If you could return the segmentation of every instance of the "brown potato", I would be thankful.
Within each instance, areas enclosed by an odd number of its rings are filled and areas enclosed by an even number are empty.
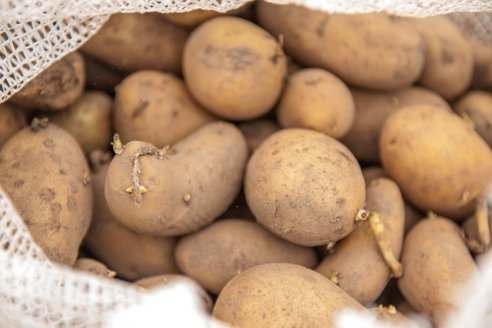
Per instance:
[[[320,132],[337,139],[342,138],[349,130],[353,124],[355,107],[353,98],[350,91],[344,83],[337,77],[326,70],[315,68],[309,68],[300,70],[289,76],[287,85],[281,97],[277,110],[277,118],[280,125],[284,128],[297,127],[311,129]]]
[[[61,110],[72,104],[82,94],[85,83],[85,69],[84,60],[81,54],[77,52],[73,52],[54,63],[23,87],[20,91],[13,95],[10,101],[15,104],[30,110],[39,110],[56,111]]]
[[[169,237],[157,237],[135,233],[115,220],[108,208],[104,194],[104,186],[109,164],[104,164],[92,176],[94,199],[94,213],[92,223],[84,241],[85,245],[95,257],[104,262],[122,278],[129,280],[134,280],[154,275],[178,272],[174,257],[175,238]]]
[[[492,43],[484,43],[477,40],[470,40],[470,44],[472,51],[474,59],[474,69],[472,81],[472,87],[479,89],[485,89],[492,90]]]
[[[193,234],[183,237],[176,245],[175,256],[178,266],[182,272],[194,279],[205,288],[215,294],[219,294],[223,287],[234,277],[247,269],[256,265],[270,263],[289,263],[296,264],[311,268],[316,265],[317,259],[313,249],[293,244],[274,235],[257,223],[236,219],[229,219],[216,222],[209,226]]]
[[[388,175],[398,183],[406,199],[423,211],[431,211],[457,219],[462,219],[473,212],[475,199],[483,192],[492,179],[492,155],[491,150],[475,131],[456,115],[439,107],[428,105],[413,105],[396,112],[387,119],[381,132],[380,145],[381,155],[384,168]]]
[[[216,302],[213,313],[214,317],[236,327],[272,328],[277,327],[335,327],[336,316],[343,310],[366,312],[365,308],[326,278],[312,270],[293,264],[278,263],[259,265],[251,268],[237,276],[227,284],[220,294]]]
[[[245,179],[245,194],[248,205],[259,222],[272,232],[289,241],[306,246],[317,246],[334,242],[348,235],[355,227],[355,219],[358,211],[364,207],[365,199],[365,184],[359,165],[348,149],[335,139],[314,131],[301,129],[284,129],[270,136],[253,154],[248,164]]]
[[[256,118],[268,112],[275,104],[281,92],[287,71],[286,58],[279,43],[266,31],[254,24],[241,18],[224,16],[211,19],[193,31],[185,46],[183,62],[183,71],[186,83],[190,91],[197,101],[214,114],[230,120],[246,120]]]
[[[12,105],[4,103],[0,105],[0,147],[12,136],[24,127],[26,126],[26,118],[24,113],[20,110]]]
[[[393,92],[373,92],[358,90],[352,90],[356,110],[354,122],[350,130],[342,141],[353,153],[359,161],[370,163],[380,163],[379,139],[381,130],[387,118],[394,112],[406,106],[417,104],[429,104],[439,106],[451,110],[448,104],[443,98],[431,91],[418,87],[412,87]]]
[[[368,305],[372,303],[379,297],[391,278],[392,273],[376,241],[370,222],[366,220],[359,225],[354,231],[335,246],[334,252],[326,257],[316,270],[328,278],[336,280],[339,286],[357,301],[364,305]],[[391,243],[388,251],[392,252],[395,259],[399,258],[402,246],[405,220],[404,213],[404,203],[398,186],[392,181],[386,178],[378,178],[369,182],[366,193],[367,210],[378,213],[384,229],[382,233]]]
[[[137,13],[124,13],[113,15],[94,36],[89,39],[81,48],[82,52],[91,56],[110,66],[122,71],[129,72],[144,69],[153,69],[180,73],[182,56],[184,45],[188,36],[188,32],[185,28],[169,23],[162,14],[154,13],[141,14]]]
[[[214,118],[197,105],[190,95],[181,79],[169,74],[156,71],[139,71],[129,76],[118,86],[115,99],[114,120],[115,129],[124,143],[136,140],[145,141],[153,144],[158,147],[162,147],[167,144],[172,144],[193,132],[204,125],[214,120]]]
[[[89,227],[92,214],[92,192],[88,165],[80,147],[70,134],[54,124],[43,121],[35,120],[30,127],[26,127],[8,140],[0,150],[0,184],[12,200],[17,210],[24,221],[34,240],[43,250],[50,260],[61,263],[71,265],[75,263],[80,244]]]
[[[463,93],[470,85],[473,72],[473,56],[471,47],[468,41],[455,24],[448,18],[444,16],[433,16],[435,17],[416,18],[406,19],[421,35],[425,43],[425,66],[418,82],[422,85],[438,93],[447,99],[451,99]]]
[[[188,12],[174,13],[169,13],[163,15],[166,19],[175,24],[186,27],[191,28],[195,27],[200,24],[212,18],[217,16],[222,15],[219,11],[197,9]]]
[[[281,129],[276,122],[272,120],[266,119],[259,119],[252,121],[248,122],[244,122],[238,125],[246,140],[248,147],[250,155],[260,146],[262,142],[266,139],[272,134]]]
[[[487,143],[492,148],[492,93],[481,91],[470,91],[459,100],[454,107],[454,110],[460,115],[464,115],[471,120],[477,132]]]
[[[392,90],[411,85],[420,76],[424,63],[424,45],[422,39],[415,29],[400,21],[384,13],[364,14],[330,14],[294,5],[281,5],[271,4],[263,1],[257,3],[257,19],[262,26],[275,36],[283,35],[286,52],[301,63],[308,66],[324,68],[334,73],[347,83],[365,88],[379,90]]]
[[[466,296],[466,287],[469,280],[476,272],[476,266],[465,245],[458,226],[450,220],[440,217],[436,217],[423,220],[416,225],[407,236],[404,243],[402,255],[402,264],[404,268],[404,275],[399,280],[399,287],[405,298],[416,310],[428,316],[436,326],[441,327],[450,313],[457,310],[461,303],[459,297]]]
[[[86,89],[93,90],[102,91],[113,95],[115,87],[124,79],[124,75],[122,74],[113,67],[108,66],[93,58],[89,56],[85,55],[84,58],[85,62],[86,82]]]
[[[74,268],[79,270],[88,272],[97,275],[109,278],[114,278],[116,275],[116,273],[108,268],[107,266],[100,262],[90,258],[78,258],[74,265]]]
[[[247,155],[247,147],[243,136],[234,125],[222,121],[208,124],[177,143],[172,150],[164,149],[167,154],[148,143],[137,141],[126,144],[121,154],[115,157],[109,167],[105,184],[105,194],[110,210],[116,219],[134,231],[159,236],[176,236],[193,232],[217,219],[228,207],[239,193]]]
[[[90,154],[93,151],[98,149],[103,150],[108,148],[112,136],[111,115],[112,99],[104,93],[96,91],[89,91],[84,94],[73,104],[66,110],[50,116],[50,120],[63,128],[71,134],[78,142],[86,154]]]

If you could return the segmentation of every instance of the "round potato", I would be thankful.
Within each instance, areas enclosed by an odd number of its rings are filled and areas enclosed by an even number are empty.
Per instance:
[[[364,207],[365,199],[365,183],[358,163],[348,149],[336,140],[321,133],[302,129],[284,129],[270,136],[253,154],[248,164],[245,179],[245,194],[248,205],[259,222],[272,232],[289,241],[306,246],[324,245],[335,242],[349,234],[355,227],[355,219],[358,211]]]
[[[112,15],[99,31],[82,46],[81,51],[93,57],[110,66],[122,71],[129,72],[144,69],[153,69],[180,73],[182,56],[184,45],[188,36],[188,32],[185,28],[172,24],[165,19],[162,14],[154,13],[124,13]]]
[[[183,237],[176,246],[175,255],[178,266],[182,272],[194,279],[205,288],[215,294],[219,294],[228,281],[245,270],[256,265],[270,263],[289,263],[296,264],[311,268],[318,262],[313,249],[293,244],[274,235],[264,228],[256,223],[237,219],[230,219],[217,222],[193,234]]]
[[[12,136],[20,130],[26,126],[26,118],[23,112],[18,109],[12,105],[5,103],[0,104],[0,147]]]
[[[277,116],[279,124],[284,128],[289,128],[296,127],[310,129],[320,132],[337,139],[342,138],[349,130],[354,120],[354,101],[350,91],[344,83],[337,77],[326,70],[314,68],[300,70],[289,76],[287,85],[283,93],[279,104],[277,108]]]
[[[79,270],[88,272],[97,275],[109,278],[114,278],[116,274],[114,271],[110,270],[102,263],[93,259],[87,258],[78,258],[74,265],[74,268]]]
[[[88,166],[81,148],[70,134],[59,127],[44,120],[34,120],[30,127],[26,127],[8,140],[0,150],[0,184],[12,200],[15,206],[30,232],[33,239],[52,261],[70,265],[75,263],[80,245],[90,225],[92,214],[92,191]]]
[[[423,211],[431,211],[457,219],[461,219],[473,213],[475,199],[484,192],[486,187],[492,180],[492,152],[488,146],[475,131],[456,115],[439,107],[428,105],[413,105],[400,110],[393,114],[386,120],[381,133],[380,144],[381,156],[384,168],[390,177],[398,183],[406,199]]]
[[[176,236],[193,232],[210,223],[220,216],[228,207],[239,193],[247,156],[247,147],[243,136],[234,125],[222,122],[215,122],[206,125],[174,145],[172,149],[159,149],[148,143],[137,141],[126,144],[121,154],[113,159],[108,170],[105,186],[105,196],[111,212],[117,220],[136,232],[160,236]]]
[[[282,89],[287,71],[286,58],[279,43],[266,31],[254,24],[241,18],[224,16],[212,19],[198,27],[190,36],[185,46],[183,62],[183,71],[186,83],[193,96],[207,109],[214,114],[230,120],[246,120],[256,118],[268,112],[275,104]]]
[[[239,124],[238,126],[245,138],[248,146],[249,152],[251,154],[260,146],[262,142],[266,139],[272,134],[281,129],[276,122],[272,120],[266,119],[260,119],[256,120]]]
[[[417,31],[407,24],[383,13],[363,14],[330,14],[294,5],[278,5],[263,1],[257,3],[257,18],[260,24],[276,37],[282,34],[287,54],[307,66],[324,68],[335,74],[349,84],[375,90],[389,90],[398,89],[413,84],[420,76],[424,63],[424,46],[423,41]]]
[[[268,327],[335,327],[335,321],[337,314],[344,310],[358,311],[365,313],[365,308],[330,281],[316,272],[298,265],[279,263],[259,265],[249,269],[237,276],[227,284],[220,294],[216,302],[213,313],[215,317],[233,326],[246,328],[251,327],[257,328]]]
[[[461,115],[465,115],[472,121],[476,131],[487,143],[492,148],[492,93],[481,91],[471,91],[461,98],[454,107],[454,110]]]
[[[172,144],[206,124],[214,120],[212,116],[200,108],[194,101],[188,92],[182,80],[170,74],[154,71],[139,71],[129,76],[118,86],[115,97],[114,124],[115,129],[124,143],[135,140],[145,141],[153,144],[158,147],[162,147],[168,144]]]
[[[20,91],[13,95],[10,101],[17,105],[30,110],[37,110],[56,111],[64,109],[73,103],[82,94],[85,83],[85,67],[84,60],[81,54],[77,52],[73,52],[54,63],[23,87]]]
[[[477,89],[487,89],[492,91],[492,45],[490,42],[486,43],[475,40],[470,40],[470,46],[471,46],[474,59],[474,71],[472,81],[472,88]]]

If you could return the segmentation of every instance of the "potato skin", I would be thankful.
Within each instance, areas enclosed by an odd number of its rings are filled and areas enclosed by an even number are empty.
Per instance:
[[[475,131],[456,115],[438,107],[427,105],[413,105],[400,110],[390,116],[386,121],[381,132],[380,145],[381,155],[384,168],[390,177],[398,183],[405,198],[418,208],[424,211],[430,211],[456,219],[462,219],[473,212],[475,199],[483,192],[492,179],[492,154],[490,148],[478,135]]]
[[[118,221],[134,231],[159,236],[176,236],[193,232],[210,223],[217,218],[225,211],[239,193],[247,155],[247,147],[244,138],[238,129],[233,124],[222,122],[216,122],[208,124],[172,146],[176,153],[160,159],[156,156],[142,156],[140,160],[141,175],[139,174],[140,181],[148,190],[143,196],[142,202],[138,205],[126,190],[132,185],[132,159],[136,151],[143,148],[158,150],[150,144],[137,141],[128,143],[122,154],[115,157],[110,165],[105,185],[105,194],[110,210]]]
[[[240,123],[238,126],[245,138],[248,146],[249,152],[251,154],[260,146],[262,142],[266,139],[272,134],[281,129],[276,122],[272,120],[266,119],[259,119],[257,120]]]
[[[424,51],[422,39],[416,31],[405,23],[392,19],[389,15],[381,13],[367,14],[330,14],[293,5],[277,5],[264,2],[257,2],[257,18],[260,24],[276,37],[280,34],[284,35],[284,43],[287,54],[307,66],[324,68],[334,73],[347,83],[365,88],[377,90],[391,90],[408,86],[418,79],[424,64]]]
[[[213,10],[207,10],[197,9],[188,12],[176,13],[169,13],[163,15],[166,19],[174,24],[185,27],[192,28],[214,17],[221,15],[221,13]]]
[[[298,265],[281,263],[274,263],[255,266],[238,275],[226,285],[217,299],[213,313],[214,317],[233,326],[246,328],[251,327],[259,328],[266,327],[335,327],[335,316],[342,310],[349,309],[355,311],[366,312],[365,308],[329,280],[316,272]]]
[[[185,28],[169,23],[162,14],[154,13],[141,14],[137,13],[113,14],[99,31],[84,44],[81,49],[84,53],[96,58],[109,66],[125,72],[130,72],[145,69],[153,69],[180,73],[182,56],[184,45],[188,36],[188,32]]]
[[[84,60],[81,54],[77,52],[72,52],[50,66],[35,78],[23,87],[20,91],[13,95],[10,101],[19,106],[31,110],[59,111],[72,104],[83,92],[86,77]]]
[[[317,246],[334,242],[348,235],[355,227],[354,219],[359,209],[364,208],[365,196],[365,184],[359,165],[347,148],[334,139],[315,131],[300,129],[284,129],[270,136],[255,152],[248,163],[245,179],[245,194],[248,205],[259,222],[272,232],[289,241],[306,246]]]
[[[130,75],[118,86],[115,97],[114,122],[115,131],[120,135],[123,142],[137,140],[149,142],[158,147],[174,143],[215,119],[195,103],[185,86],[183,81],[173,75],[156,71],[140,71]]]
[[[300,70],[289,76],[287,85],[281,97],[277,110],[277,118],[280,125],[284,128],[290,128],[294,127],[310,129],[320,132],[337,139],[341,139],[349,130],[353,123],[355,108],[354,101],[350,91],[346,85],[337,77],[326,70],[315,68],[309,68]]]
[[[26,118],[23,112],[18,109],[12,105],[7,103],[2,103],[4,104],[0,104],[0,147],[12,136],[24,127],[26,126]]]
[[[315,270],[328,278],[333,274],[337,274],[339,286],[357,301],[364,305],[368,305],[372,303],[379,297],[391,278],[391,272],[380,251],[368,221],[364,221],[357,228],[335,246],[334,253],[328,255]],[[397,184],[386,178],[378,178],[368,183],[366,194],[367,210],[377,212],[380,216],[385,229],[385,234],[390,237],[393,255],[398,259],[400,255],[403,241],[405,220],[403,199]]]
[[[16,208],[26,224],[34,240],[43,250],[50,260],[72,266],[76,260],[80,244],[91,222],[92,210],[92,191],[89,179],[89,169],[83,153],[80,147],[70,134],[54,124],[50,123],[47,127],[41,128],[36,132],[27,127],[20,131],[6,142],[0,150],[0,184],[12,200]]]
[[[477,40],[470,40],[470,45],[472,50],[474,61],[474,69],[472,81],[472,88],[477,89],[486,89],[492,91],[492,45],[489,43],[483,43]]]
[[[183,237],[176,246],[175,257],[180,270],[197,281],[205,288],[215,294],[219,294],[228,281],[238,274],[255,265],[270,263],[289,263],[301,265],[310,268],[314,267],[317,262],[316,254],[313,249],[296,245],[277,237],[257,223],[236,219],[229,219],[216,222],[209,226],[193,234]]]
[[[109,278],[113,278],[115,274],[115,272],[108,269],[108,267],[102,263],[96,260],[89,258],[80,258],[75,262],[74,267],[75,269],[88,272],[97,275]]]
[[[492,147],[492,93],[481,91],[471,91],[466,94],[455,104],[454,109],[459,115],[465,114],[470,118],[474,125],[476,131],[489,146]]]
[[[145,277],[167,273],[177,273],[178,269],[174,259],[175,238],[169,237],[157,237],[135,233],[115,220],[108,207],[104,193],[104,188],[109,162],[92,174],[94,201],[93,219],[89,231],[85,237],[84,244],[94,256],[106,264],[117,273],[117,276],[131,281]]]
[[[422,220],[410,231],[405,240],[401,259],[404,270],[404,276],[398,280],[399,287],[405,298],[416,310],[428,316],[435,325],[441,326],[450,313],[458,309],[459,305],[459,298],[453,298],[460,293],[465,293],[465,287],[471,278],[476,272],[476,266],[463,241],[459,227],[450,220],[440,217],[436,217]]]
[[[241,18],[224,16],[211,19],[193,31],[185,46],[183,62],[183,71],[186,83],[190,91],[197,101],[212,113],[229,120],[247,120],[256,118],[266,113],[273,107],[279,96],[282,89],[287,71],[286,58],[278,42],[267,32],[258,26]]]

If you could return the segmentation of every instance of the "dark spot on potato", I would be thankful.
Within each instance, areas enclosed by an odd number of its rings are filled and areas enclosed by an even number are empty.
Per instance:
[[[62,175],[67,175],[67,172],[63,169],[59,169],[59,174]]]
[[[42,189],[41,189],[38,195],[39,195],[40,199],[41,199],[44,201],[50,202],[51,201],[55,198],[56,194],[56,192],[51,188],[44,188]]]
[[[23,186],[24,184],[24,180],[16,180],[14,183],[14,187],[17,187],[18,188]]]
[[[173,120],[174,119],[178,117],[179,113],[179,112],[178,110],[174,110],[171,112],[171,116]]]
[[[11,167],[13,168],[11,169],[18,169],[20,167],[20,163],[18,162],[14,162]]]
[[[142,114],[147,107],[148,105],[148,101],[144,100],[140,100],[139,104],[135,108],[132,113],[132,118],[135,118]]]
[[[252,51],[251,49],[243,47],[226,48],[222,47],[217,47],[212,45],[208,45],[200,57],[201,61],[208,67],[214,69],[224,69],[236,71],[243,70],[254,64],[259,59],[259,55]]]
[[[344,206],[345,206],[346,202],[346,199],[344,198],[338,198],[336,202],[336,205],[340,208]]]
[[[279,150],[275,150],[271,152],[271,155],[277,155],[279,152]]]
[[[455,57],[453,53],[449,49],[443,48],[441,51],[441,61],[445,64],[451,64],[455,61]]]
[[[326,26],[329,20],[329,16],[327,15],[325,15],[321,22],[317,25],[316,29],[316,33],[319,37],[323,37],[324,35]]]
[[[272,56],[271,58],[270,56],[270,60],[274,65],[278,63],[279,58],[282,58],[283,56],[282,52],[281,54],[277,49],[276,51]]]
[[[57,217],[58,219],[62,207],[60,203],[56,202],[51,205],[52,218],[56,219]]]
[[[66,205],[68,210],[71,211],[75,211],[77,208],[77,204],[74,197],[70,196],[67,197]]]
[[[395,145],[397,141],[397,139],[396,138],[392,138],[389,142],[389,145]]]
[[[43,141],[43,145],[47,148],[53,148],[55,147],[55,143],[52,138],[47,138]]]

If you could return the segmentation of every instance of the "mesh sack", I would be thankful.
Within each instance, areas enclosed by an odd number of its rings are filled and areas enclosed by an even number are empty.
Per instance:
[[[218,327],[223,326],[208,318],[199,309],[188,286],[163,289],[151,294],[144,294],[129,284],[109,280],[81,272],[77,272],[50,262],[31,238],[26,227],[4,192],[0,188],[0,327],[134,327],[138,325],[146,327],[161,326],[164,321],[167,326],[198,327]],[[197,9],[210,9],[222,12],[236,8],[247,2],[243,0],[96,0],[76,1],[54,0],[41,1],[23,0],[0,0],[0,103],[5,101],[28,82],[55,61],[79,47],[100,28],[113,12],[182,12]],[[466,35],[492,43],[492,0],[407,0],[353,0],[337,1],[315,0],[269,0],[276,3],[296,3],[315,9],[341,13],[384,12],[405,16],[423,16],[452,13],[451,18],[460,25]],[[449,327],[492,327],[492,320],[489,315],[492,307],[492,260],[484,269],[482,279],[476,278],[474,291]],[[381,327],[373,318],[349,314],[339,316],[338,327]]]

